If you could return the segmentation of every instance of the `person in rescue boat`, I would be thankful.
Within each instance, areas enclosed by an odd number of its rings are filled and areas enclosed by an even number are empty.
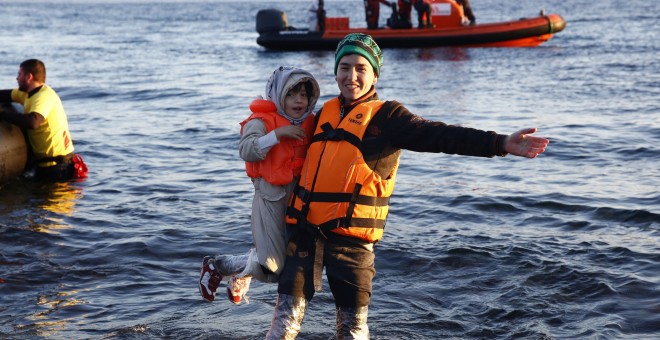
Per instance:
[[[467,19],[467,21],[464,25],[469,25],[471,26],[476,25],[476,18],[472,10],[469,0],[455,0],[457,3],[463,7],[464,15]]]
[[[433,26],[430,21],[430,17],[432,13],[431,6],[431,2],[428,0],[398,0],[398,18],[399,22],[397,26],[392,28],[408,28],[412,27],[412,22],[411,17],[412,7],[414,6],[418,14],[419,28],[432,28]],[[472,10],[469,0],[454,0],[455,2],[463,7],[464,15],[465,17],[463,25],[476,25],[476,19]],[[426,16],[426,20],[422,19]]]
[[[413,5],[418,15],[418,28],[433,28],[434,26],[431,20],[432,12],[430,2],[430,0],[413,0]]]
[[[412,13],[412,2],[415,0],[397,0],[398,10],[398,16],[396,26],[391,28],[412,28],[411,11]]]
[[[74,156],[74,146],[69,129],[68,120],[60,98],[54,90],[46,84],[46,68],[43,62],[37,59],[30,59],[24,61],[20,64],[17,77],[18,88],[4,90],[0,90],[0,103],[7,104],[14,102],[23,105],[24,113],[11,112],[0,109],[0,119],[20,127],[26,133],[31,153],[26,173],[34,168],[34,176],[36,180],[57,181],[66,181],[75,177],[77,173],[72,160]],[[78,157],[79,161],[82,162],[82,158]]]
[[[231,276],[227,284],[227,296],[232,303],[239,304],[247,292],[252,278],[265,282],[275,282],[284,265],[288,235],[286,230],[284,216],[290,195],[297,181],[312,134],[314,121],[313,111],[320,94],[320,88],[312,74],[304,70],[292,67],[282,66],[273,71],[266,85],[266,99],[256,99],[250,104],[251,115],[241,123],[241,138],[239,142],[239,155],[245,161],[247,175],[251,178],[255,191],[252,204],[251,225],[254,247],[243,255],[226,255],[208,256],[203,259],[199,282],[199,291],[204,300],[210,302],[214,301],[216,291],[223,276]]]
[[[364,0],[365,11],[367,24],[367,29],[378,29],[379,27],[380,5],[381,3],[389,7],[392,7],[392,3],[388,1],[384,0]]]
[[[294,190],[286,215],[287,223],[296,232],[288,245],[286,262],[278,283],[278,297],[267,339],[294,339],[299,332],[307,307],[315,292],[321,289],[321,277],[324,268],[336,309],[336,335],[338,339],[349,338],[365,339],[369,337],[367,319],[374,275],[374,245],[382,238],[388,211],[388,206],[393,190],[402,150],[486,157],[513,155],[534,158],[544,151],[548,143],[548,139],[532,136],[536,128],[526,128],[509,135],[431,121],[413,114],[398,101],[382,101],[375,92],[383,61],[380,48],[368,34],[352,33],[339,42],[335,54],[335,77],[340,94],[326,102],[316,116],[315,130],[298,184]]]
[[[309,16],[309,26],[308,30],[311,31],[323,32],[325,29],[325,21],[326,13],[324,7],[324,0],[312,0],[312,1],[308,10]]]

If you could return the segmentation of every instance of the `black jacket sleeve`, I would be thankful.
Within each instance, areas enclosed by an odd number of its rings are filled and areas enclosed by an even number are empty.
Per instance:
[[[493,131],[486,131],[465,127],[450,125],[441,122],[427,120],[411,113],[401,104],[395,101],[387,101],[383,106],[372,122],[376,126],[378,126],[387,142],[395,149],[404,149],[419,152],[428,152],[454,154],[485,157],[492,157],[498,155],[505,155],[503,148],[504,135],[499,135]]]

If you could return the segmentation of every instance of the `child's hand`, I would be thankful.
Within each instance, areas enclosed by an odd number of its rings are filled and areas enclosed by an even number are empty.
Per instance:
[[[274,130],[278,140],[279,140],[283,137],[291,138],[296,140],[303,141],[305,138],[305,131],[301,127],[292,125],[286,125],[288,126],[283,126]]]

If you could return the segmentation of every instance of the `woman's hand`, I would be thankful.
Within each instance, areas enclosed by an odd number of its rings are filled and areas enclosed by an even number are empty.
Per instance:
[[[538,130],[535,128],[527,128],[518,131],[506,137],[504,144],[505,151],[511,154],[529,158],[534,158],[544,152],[549,142],[546,138],[530,136]]]

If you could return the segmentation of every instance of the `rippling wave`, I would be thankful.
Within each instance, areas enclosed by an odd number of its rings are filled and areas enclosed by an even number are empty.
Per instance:
[[[368,318],[373,339],[655,339],[660,333],[660,194],[660,114],[657,52],[660,44],[650,28],[658,26],[655,2],[635,1],[502,3],[488,0],[472,3],[480,23],[535,15],[542,7],[567,19],[567,28],[545,44],[533,49],[385,49],[385,63],[378,84],[380,98],[398,100],[424,118],[507,133],[532,125],[552,141],[546,153],[531,161],[512,157],[489,159],[404,152],[384,238],[376,247],[376,276]],[[261,7],[284,8],[292,25],[303,26],[308,3],[296,1],[228,3],[220,2],[40,2],[37,7],[12,0],[4,4],[0,74],[1,88],[14,88],[17,66],[24,58],[39,57],[48,66],[48,83],[62,96],[76,148],[91,168],[86,181],[61,184],[40,184],[20,179],[0,187],[0,339],[62,338],[141,339],[145,338],[242,339],[264,338],[276,298],[276,285],[254,282],[249,293],[251,303],[235,306],[223,300],[208,305],[199,299],[196,280],[203,255],[244,253],[253,245],[249,222],[253,190],[237,152],[240,122],[248,115],[247,103],[262,93],[268,75],[282,63],[305,68],[318,77],[324,101],[336,95],[332,52],[271,53],[255,45],[254,16]],[[314,298],[304,321],[300,339],[328,339],[334,335],[335,310],[327,283]],[[353,26],[363,25],[362,5],[347,1],[326,1],[328,16],[349,15]]]

